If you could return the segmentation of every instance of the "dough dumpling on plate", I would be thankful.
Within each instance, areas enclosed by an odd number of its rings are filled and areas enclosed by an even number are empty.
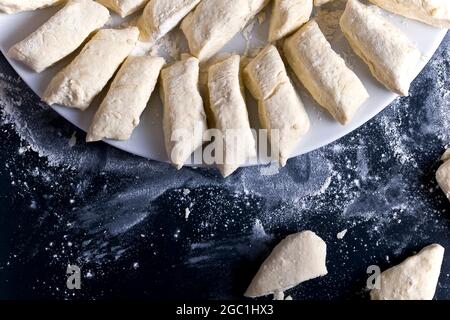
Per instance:
[[[195,10],[188,15],[184,19],[181,25],[181,29],[187,38],[191,54],[196,57],[202,62],[208,60],[227,44],[230,40],[246,26],[249,21],[267,5],[268,0],[202,0]]]
[[[313,0],[275,0],[273,4],[272,17],[271,15],[269,34],[269,41],[273,42],[278,40],[293,32],[309,20],[311,16],[313,8]]]
[[[367,6],[356,0],[349,0],[340,21],[340,25],[344,34],[355,53],[367,64],[374,77],[388,89],[400,95],[405,96],[409,95],[409,89],[411,83],[417,75],[421,57],[421,53],[408,37],[400,30],[379,13],[373,6]]]
[[[315,20],[311,20],[285,41],[284,46],[284,52],[288,62],[298,78],[316,101],[323,107],[328,110],[335,119],[343,125],[349,123],[358,110],[369,97],[367,90],[356,74],[347,66],[345,61],[333,50],[330,44],[326,39]]]
[[[163,69],[161,73],[160,90],[160,94],[163,105],[163,128],[165,141],[166,151],[170,161],[177,169],[181,169],[193,152],[203,145],[205,132],[207,129],[207,121],[202,98],[199,91],[199,61],[197,58],[184,54],[181,60]]]
[[[131,52],[135,46],[139,36],[139,30],[135,26],[123,29],[100,29],[83,48],[79,54],[75,57],[69,65],[64,68],[53,77],[44,93],[43,100],[50,105],[55,104],[59,104],[68,107],[84,110],[88,108],[94,99],[103,89],[119,67]]]
[[[150,0],[97,0],[97,2],[98,2],[109,8],[117,13],[123,18],[137,11],[145,6],[145,4]]]
[[[368,0],[386,10],[406,17],[412,19],[420,21],[438,28],[443,28],[450,29],[450,0]]]
[[[302,137],[306,135],[310,128],[310,120],[302,102],[295,89],[288,75],[284,64],[280,54],[275,46],[269,45],[264,49],[253,59],[248,64],[244,70],[244,81],[246,86],[254,97],[258,102],[258,110],[261,126],[268,131],[272,151],[281,166],[285,166]]]
[[[105,97],[95,115],[88,131],[86,142],[98,141],[103,139],[124,140],[130,139],[134,129],[138,126],[140,119],[142,113],[146,107],[151,95],[155,88],[160,72],[165,62],[164,58],[149,56],[130,56],[125,60],[114,79]]]
[[[100,28],[107,22],[110,17],[109,11],[105,7],[94,1],[90,0],[71,0],[60,10],[34,32],[26,38],[19,42],[9,49],[8,56],[23,63],[36,72],[41,72],[67,56],[73,52],[96,30]]]
[[[138,24],[143,34],[142,36],[145,41],[150,42],[154,42],[161,38],[177,26],[188,13],[190,12],[199,4],[200,0],[151,0],[145,7],[142,15],[139,19]]]
[[[60,3],[66,0],[0,0],[0,12],[4,12],[10,14],[25,11],[30,11],[50,6]]]

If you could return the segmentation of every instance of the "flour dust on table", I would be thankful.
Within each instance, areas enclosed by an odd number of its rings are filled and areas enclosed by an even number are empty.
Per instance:
[[[383,271],[429,243],[449,243],[448,201],[433,179],[439,160],[450,140],[449,94],[450,90],[449,36],[413,86],[411,97],[399,99],[372,121],[336,143],[292,160],[281,170],[273,166],[242,168],[225,182],[214,169],[186,168],[176,174],[172,166],[135,157],[101,143],[90,145],[84,143],[85,134],[66,122],[37,98],[15,74],[4,58],[0,59],[1,152],[3,165],[0,170],[3,189],[10,197],[0,197],[0,205],[5,209],[0,222],[11,227],[0,235],[0,239],[8,249],[4,257],[0,257],[0,287],[9,285],[5,279],[15,273],[26,278],[9,286],[10,292],[14,296],[75,298],[80,297],[112,297],[126,294],[131,297],[183,298],[239,298],[274,244],[289,234],[311,229],[328,244],[328,276],[309,281],[287,292],[294,299],[368,297],[365,288],[367,265],[380,265]],[[79,265],[83,275],[83,290],[73,292],[65,288],[67,263]],[[447,297],[450,293],[450,278],[444,271],[435,297]],[[349,231],[342,240],[335,235],[345,229]],[[450,262],[445,258],[442,270],[448,270]]]

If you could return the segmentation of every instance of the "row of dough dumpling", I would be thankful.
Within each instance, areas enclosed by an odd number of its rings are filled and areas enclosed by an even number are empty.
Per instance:
[[[139,37],[139,29],[134,27],[123,29],[104,29],[97,32],[83,48],[79,55],[51,81],[44,95],[44,101],[85,110],[119,69],[89,129],[87,140],[115,139],[124,140],[129,139],[156,85],[161,70],[161,96],[164,107],[164,130],[168,155],[176,167],[181,167],[195,149],[203,144],[203,134],[207,128],[205,109],[207,105],[217,128],[223,132],[232,129],[241,130],[239,151],[224,135],[222,174],[227,176],[256,153],[254,139],[250,129],[244,94],[241,86],[239,56],[234,56],[214,64],[209,70],[207,97],[202,97],[198,89],[199,63],[213,56],[268,3],[263,0],[227,1],[217,0],[160,2],[152,0],[145,8],[139,23],[153,26],[144,30],[145,37],[156,40],[178,24],[192,10],[180,25],[188,40],[192,56],[184,55],[183,59],[163,69],[165,62],[163,58],[146,56],[136,57],[130,55]],[[368,97],[368,93],[359,79],[346,65],[344,60],[332,49],[314,20],[308,22],[312,9],[312,1],[275,1],[271,25],[284,22],[277,30],[285,30],[272,39],[296,32],[284,41],[285,57],[297,76],[318,103],[325,108],[342,124],[346,124]],[[246,86],[258,102],[261,125],[269,131],[269,137],[276,148],[280,164],[284,165],[300,139],[309,130],[309,119],[287,73],[282,59],[276,47],[268,46],[246,66],[243,73]],[[355,0],[350,0],[341,20],[341,27],[354,50],[369,66],[375,77],[388,88],[406,96],[414,76],[414,66],[419,63],[420,53],[407,37],[376,12]],[[37,31],[10,49],[9,55],[37,71],[41,71],[73,52],[91,33],[105,24],[109,17],[108,9],[90,0],[72,0]],[[155,12],[171,12],[167,15],[159,15],[157,21],[146,16],[150,7]],[[180,130],[191,133],[188,138],[172,141],[175,134],[180,134]],[[289,20],[293,13],[307,12],[294,23]],[[164,8],[164,3],[179,3],[179,7]],[[294,7],[286,6],[288,2],[296,2]]]

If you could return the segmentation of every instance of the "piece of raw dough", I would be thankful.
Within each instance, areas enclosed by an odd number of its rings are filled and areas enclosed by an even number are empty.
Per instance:
[[[348,123],[362,104],[366,101],[369,95],[363,84],[352,70],[347,67],[345,61],[333,50],[323,34],[314,19],[304,26],[292,36],[285,41],[284,48],[284,52],[288,62],[299,79],[317,102],[331,113],[335,119],[344,125]]]
[[[274,0],[269,32],[269,41],[273,42],[278,40],[293,32],[309,20],[313,9],[313,0]]]
[[[40,72],[51,66],[65,57],[77,49],[91,33],[104,25],[110,17],[109,12],[105,7],[91,0],[72,0],[33,33],[23,40],[12,47],[8,52],[8,56],[23,63],[36,72]]]
[[[188,41],[191,54],[195,56],[201,61],[206,61],[214,55],[234,37],[238,32],[242,30],[251,19],[266,6],[269,0],[203,0],[182,22],[181,27]]]
[[[370,295],[372,300],[432,300],[434,296],[437,284],[439,279],[440,271],[444,253],[444,248],[438,244],[433,244],[421,250],[417,255],[407,258],[404,262],[381,273],[379,280],[380,288],[371,290]]]
[[[294,88],[288,76],[282,59],[277,49],[274,46],[270,45],[261,52],[248,64],[244,70],[244,76],[245,84],[254,97],[258,102],[259,116],[262,127],[268,130],[269,137],[272,145],[272,149],[278,149],[278,159],[281,166],[285,166],[288,158],[292,155],[293,150],[300,140],[308,131],[310,127],[310,122],[301,100]],[[277,147],[275,137],[279,138]],[[277,131],[278,135],[273,132],[273,129]]]
[[[240,74],[240,55],[235,55],[211,66],[208,73],[208,88],[210,103],[210,107],[214,117],[214,122],[216,127],[221,133],[223,137],[223,163],[218,165],[221,172],[224,177],[231,175],[232,173],[249,159],[256,156],[256,144],[250,126]]]
[[[436,175],[436,179],[439,185],[449,200],[450,200],[450,149],[447,149],[441,159],[441,160],[445,162],[441,165],[437,171]]]
[[[156,85],[161,69],[165,63],[164,59],[160,57],[144,56],[130,56],[125,61],[119,70],[105,98],[96,113],[89,129],[86,140],[87,142],[98,141],[103,139],[128,140],[131,136],[133,131],[140,122],[140,117],[145,108]]]
[[[442,161],[445,161],[450,160],[450,148],[446,150],[441,158]]]
[[[401,95],[406,96],[409,94],[409,88],[417,73],[421,57],[421,53],[402,31],[398,29],[388,21],[378,12],[371,7],[362,4],[356,0],[349,0],[343,15],[340,21],[341,28],[354,51],[359,56],[366,62],[375,78],[383,84],[389,89]]]
[[[135,12],[144,7],[149,0],[95,0],[98,2],[109,8],[120,15],[123,18]]]
[[[185,16],[195,8],[201,0],[151,0],[146,6],[139,20],[139,26],[143,32],[146,41],[154,42],[161,38],[177,26]]]
[[[304,231],[287,237],[278,244],[261,266],[245,293],[246,297],[257,297],[275,293],[276,292],[285,291],[296,286],[301,283],[327,274],[326,261],[326,243],[312,231]]]
[[[38,9],[54,5],[55,5],[65,0],[0,0],[0,12],[4,12],[10,14],[25,11],[29,11]]]
[[[368,0],[384,9],[411,19],[417,20],[439,28],[450,28],[450,0]]]
[[[184,164],[193,152],[203,144],[203,136],[207,128],[206,116],[203,105],[203,101],[198,89],[199,81],[199,59],[189,56],[183,56],[182,60],[162,70],[161,75],[161,85],[160,92],[164,107],[163,126],[167,153],[171,162],[177,169],[181,169]]]
[[[126,58],[134,47],[139,36],[139,29],[134,27],[123,29],[103,29],[98,31],[94,36],[83,48],[80,54],[66,67],[57,74],[51,81],[44,94],[43,100],[50,104],[59,104],[65,106],[83,110],[87,109],[93,100],[102,90],[113,76],[115,72],[120,65]]]

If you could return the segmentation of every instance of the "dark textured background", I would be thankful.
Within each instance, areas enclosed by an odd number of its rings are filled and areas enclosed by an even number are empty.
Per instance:
[[[399,262],[427,244],[438,242],[448,249],[450,245],[449,203],[437,187],[434,176],[440,157],[450,138],[450,37],[448,36],[434,58],[414,83],[410,97],[399,99],[364,126],[334,144],[292,160],[278,175],[271,175],[268,168],[245,168],[224,182],[214,170],[187,168],[177,172],[169,166],[135,157],[103,144],[86,145],[83,141],[85,134],[72,126],[45,105],[21,81],[4,58],[0,56],[0,103],[2,114],[0,137],[0,298],[103,298],[114,297],[171,299],[240,298],[259,265],[276,242],[291,233],[311,228],[328,243],[328,276],[307,282],[288,292],[295,299],[368,299],[365,287],[367,266],[375,264],[385,268]],[[438,299],[450,298],[450,254],[447,250],[436,295]],[[82,272],[82,289],[76,292],[66,289],[66,268],[68,263],[80,265]],[[349,229],[344,239],[338,240],[335,235],[343,229]],[[190,213],[186,221],[186,207]]]

